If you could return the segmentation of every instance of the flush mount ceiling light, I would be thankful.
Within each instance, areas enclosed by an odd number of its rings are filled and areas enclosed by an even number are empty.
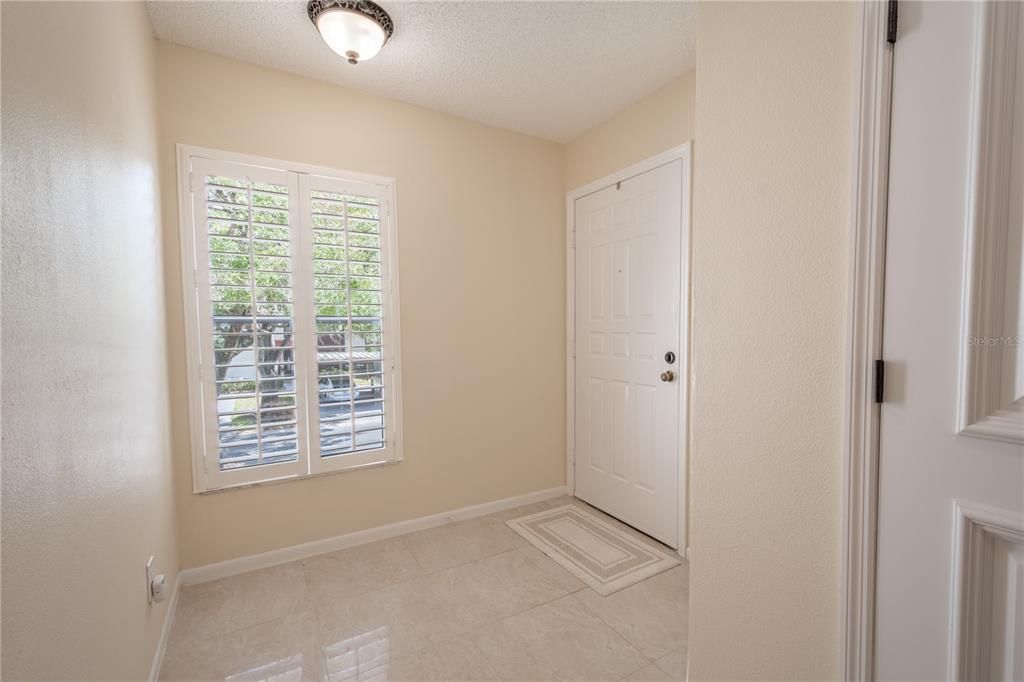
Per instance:
[[[308,15],[326,43],[333,51],[342,56],[351,64],[370,59],[376,55],[393,33],[394,25],[390,17],[384,9],[370,0],[309,0],[307,7]]]

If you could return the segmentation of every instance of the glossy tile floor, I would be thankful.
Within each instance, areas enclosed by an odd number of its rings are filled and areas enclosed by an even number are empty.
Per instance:
[[[685,680],[687,644],[688,566],[683,564],[603,598],[507,528],[505,520],[572,501],[568,497],[548,501],[187,588],[182,592],[161,672],[161,679],[300,680]]]

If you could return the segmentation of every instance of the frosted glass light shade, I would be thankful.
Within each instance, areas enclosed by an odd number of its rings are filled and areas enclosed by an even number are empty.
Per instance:
[[[387,37],[382,26],[365,14],[347,9],[337,8],[324,11],[316,17],[316,26],[327,45],[335,52],[344,57],[353,64],[370,59],[378,53],[384,44]]]

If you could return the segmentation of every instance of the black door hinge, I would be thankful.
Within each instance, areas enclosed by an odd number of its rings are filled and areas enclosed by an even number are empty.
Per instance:
[[[886,39],[889,44],[893,44],[897,41],[898,19],[898,0],[888,0],[886,35]]]
[[[877,359],[874,366],[874,402],[879,404],[884,402],[884,391],[885,369],[885,360]]]

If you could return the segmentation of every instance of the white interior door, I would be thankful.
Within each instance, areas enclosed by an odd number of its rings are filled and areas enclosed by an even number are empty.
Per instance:
[[[1024,110],[1022,13],[1017,3],[900,2],[900,33],[894,48],[893,110],[888,207],[883,350],[886,363],[885,399],[881,408],[875,670],[877,679],[1024,679],[1024,406],[1021,263]]]
[[[685,348],[681,345],[683,187],[684,163],[680,158],[575,200],[575,492],[576,496],[673,547],[678,547],[681,393],[684,388]]]

